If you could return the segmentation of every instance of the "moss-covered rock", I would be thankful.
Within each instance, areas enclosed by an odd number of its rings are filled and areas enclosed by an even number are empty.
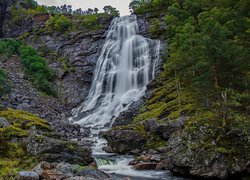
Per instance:
[[[214,116],[205,116],[203,114],[189,121],[182,132],[178,132],[173,135],[168,142],[167,148],[168,146],[167,158],[170,166],[173,171],[186,175],[190,175],[202,177],[209,177],[224,178],[246,172],[249,165],[250,157],[250,132],[249,134],[250,125],[249,121],[244,117],[228,124],[227,127],[220,126],[220,119],[218,119]]]
[[[8,121],[9,125],[4,127],[0,128],[0,159],[0,177],[4,178],[9,179],[16,177],[17,173],[22,170],[29,170],[34,167],[36,163],[42,160],[47,160],[51,162],[66,162],[83,165],[87,165],[92,162],[91,149],[87,147],[83,147],[79,146],[76,142],[72,142],[65,139],[61,139],[57,134],[51,127],[48,122],[42,119],[37,116],[32,114],[25,111],[16,110],[12,109],[8,109],[4,111],[0,111],[0,117],[4,118]]]

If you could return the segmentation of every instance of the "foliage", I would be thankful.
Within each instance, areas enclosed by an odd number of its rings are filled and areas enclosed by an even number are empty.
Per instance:
[[[0,69],[0,98],[9,93],[11,89],[10,85],[10,81],[9,83],[6,72],[1,68]]]
[[[0,54],[4,55],[5,58],[8,58],[14,54],[18,52],[18,49],[20,45],[20,42],[12,39],[8,39],[10,40],[0,40]]]
[[[34,84],[37,88],[43,92],[44,92],[49,95],[56,95],[56,93],[53,89],[51,84],[50,81],[52,81],[54,77],[54,72],[48,67],[44,58],[40,57],[37,53],[35,49],[30,46],[25,45],[21,45],[23,46],[20,46],[19,51],[21,58],[21,60],[26,70],[26,74],[31,78]]]
[[[35,49],[30,46],[23,45],[18,41],[11,39],[7,40],[0,40],[0,54],[4,57],[9,57],[14,54],[18,54],[19,53],[21,57],[21,61],[25,69],[27,76],[29,76],[36,87],[43,92],[44,92],[49,95],[56,95],[56,93],[53,89],[51,84],[50,81],[52,81],[54,77],[54,73],[48,66],[45,59],[38,55]],[[7,80],[5,79],[7,78],[4,72],[1,69],[0,74],[1,92],[1,96],[5,93],[9,92],[9,85]]]
[[[113,6],[105,6],[103,9],[105,13],[106,13],[115,17],[119,16],[119,12],[120,11],[116,10],[116,8],[111,7]]]
[[[51,16],[49,20],[47,21],[46,22],[46,28],[51,31],[53,31],[64,32],[68,30],[72,24],[71,24],[70,20],[63,15],[54,15],[56,16]]]
[[[188,149],[203,149],[234,157],[238,154],[249,152],[249,143],[236,145],[232,141],[231,137],[237,137],[237,133],[242,132],[242,137],[249,139],[249,131],[250,125],[249,121],[250,99],[249,90],[250,86],[249,69],[250,64],[249,49],[249,12],[246,8],[250,6],[250,2],[242,0],[238,1],[229,0],[225,1],[217,0],[212,1],[206,0],[186,0],[182,1],[176,0],[157,0],[153,1],[139,0],[133,0],[129,7],[137,14],[148,14],[147,20],[153,25],[150,31],[152,34],[167,40],[169,56],[168,60],[164,65],[164,69],[159,78],[154,83],[156,87],[151,98],[144,104],[139,115],[134,118],[133,124],[138,124],[145,120],[155,118],[161,123],[168,121],[173,121],[177,119],[181,116],[185,116],[188,118],[182,135],[186,133],[191,136],[196,137],[195,133],[199,132],[204,126],[207,131],[201,144],[189,144]],[[163,32],[156,31],[159,27],[159,20],[163,28]],[[147,142],[152,146],[154,143]]]

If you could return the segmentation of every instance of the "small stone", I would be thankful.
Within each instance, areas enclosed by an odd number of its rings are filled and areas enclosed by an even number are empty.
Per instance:
[[[159,162],[161,160],[161,156],[156,154],[157,155],[151,155],[150,159],[151,161],[155,161]]]
[[[64,174],[60,172],[52,170],[44,170],[41,175],[41,177],[45,179],[49,179],[54,180],[52,179],[58,180],[56,179],[61,179],[65,178]]]
[[[141,155],[140,158],[143,159],[141,160],[145,162],[150,160],[151,156],[147,154],[148,155]]]
[[[28,171],[21,171],[23,172],[19,172],[18,179],[19,180],[39,180],[39,176],[36,172]]]
[[[159,125],[159,124],[156,119],[152,119],[150,120],[149,120],[143,123],[144,127],[145,130],[151,132],[156,132],[157,128]]]
[[[130,161],[128,165],[135,165],[139,163],[137,160],[134,160]]]
[[[0,118],[0,128],[6,128],[10,126],[11,124],[8,120],[4,118]]]
[[[93,162],[88,165],[95,168],[97,168],[97,166],[96,162]]]
[[[158,164],[157,162],[156,169],[157,170],[163,170],[164,168],[164,164],[160,162]]]
[[[168,152],[168,148],[166,147],[161,147],[157,148],[157,151],[161,153],[167,153]]]

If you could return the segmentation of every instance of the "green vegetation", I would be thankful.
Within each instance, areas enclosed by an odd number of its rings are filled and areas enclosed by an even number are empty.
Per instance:
[[[46,29],[51,30],[49,31],[53,31],[64,32],[68,30],[72,24],[71,24],[70,20],[63,15],[54,15],[56,16],[51,16],[49,20],[47,21],[46,22]]]
[[[11,89],[10,82],[8,80],[6,72],[1,68],[0,69],[0,98],[1,98],[5,95],[9,93]]]
[[[38,160],[37,157],[34,157],[27,154],[25,146],[24,147],[22,139],[29,136],[31,127],[35,126],[37,130],[39,130],[50,133],[52,131],[48,122],[36,116],[25,111],[16,110],[10,109],[5,110],[7,111],[0,111],[0,116],[5,118],[12,124],[8,127],[4,128],[0,128],[0,145],[1,143],[0,150],[0,177],[7,179],[14,179],[19,171],[24,170],[28,170],[33,167]]]
[[[249,151],[249,144],[241,144],[235,145],[231,138],[236,136],[240,131],[243,138],[250,139],[249,133],[250,125],[249,121],[250,99],[249,89],[250,79],[249,72],[250,61],[248,36],[249,38],[249,12],[246,8],[250,6],[250,1],[218,0],[213,1],[203,0],[186,0],[182,1],[176,0],[152,0],[151,2],[142,0],[135,0],[130,4],[130,8],[137,14],[149,14],[148,20],[152,26],[149,31],[152,35],[167,39],[168,45],[168,50],[170,57],[164,64],[164,69],[160,76],[155,84],[156,87],[151,98],[147,101],[141,109],[141,113],[134,119],[133,123],[138,124],[147,119],[156,118],[162,123],[175,120],[182,116],[189,117],[182,135],[186,133],[197,138],[197,134],[201,134],[201,127],[208,130],[202,136],[201,142],[187,145],[191,149],[205,149],[234,157],[238,154]]]
[[[11,8],[11,15],[12,15],[11,19],[7,22],[7,26],[15,29],[16,25],[22,27],[25,22],[29,21],[33,21],[36,15],[43,15],[49,13],[50,17],[46,22],[46,27],[41,29],[39,28],[33,27],[35,31],[52,33],[56,32],[65,33],[73,31],[82,30],[94,30],[99,29],[102,27],[98,21],[99,18],[104,17],[111,16],[115,16],[113,17],[119,16],[119,11],[111,6],[105,6],[103,9],[105,13],[98,13],[99,9],[95,8],[93,9],[89,8],[89,9],[85,11],[81,9],[73,10],[71,5],[53,6],[46,6],[42,5],[42,6],[38,5],[36,1],[32,0],[22,0],[17,2]]]
[[[21,61],[25,69],[26,74],[32,81],[37,88],[43,92],[44,92],[49,95],[56,95],[56,92],[53,90],[51,82],[55,76],[54,73],[48,66],[45,59],[43,57],[39,56],[35,49],[30,46],[25,45],[21,45],[21,43],[15,40],[9,39],[11,40],[1,40],[0,43],[0,54],[4,57],[9,57],[14,54],[19,54],[21,58]],[[1,86],[6,90],[0,91],[4,92],[8,92],[9,90],[5,75],[4,74],[2,70],[1,72]]]

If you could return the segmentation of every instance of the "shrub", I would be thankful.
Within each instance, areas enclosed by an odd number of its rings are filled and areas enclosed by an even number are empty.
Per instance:
[[[65,32],[69,29],[72,24],[71,24],[70,20],[63,15],[54,15],[56,16],[51,16],[49,20],[47,21],[46,22],[46,27],[48,30],[61,32]]]
[[[49,95],[56,95],[55,91],[54,91],[50,82],[49,81],[53,80],[54,76],[54,72],[47,66],[45,59],[41,57],[38,55],[37,54],[36,50],[30,46],[24,45],[26,46],[21,46],[19,50],[21,57],[22,62],[24,66],[26,69],[26,74],[31,77],[32,80],[37,88],[43,92],[44,92]]]
[[[12,55],[18,52],[18,49],[20,45],[20,42],[12,39],[8,39],[10,40],[0,40],[0,54],[3,55],[8,58]]]
[[[9,93],[10,91],[11,90],[9,81],[8,81],[6,72],[2,69],[0,67],[0,98],[5,95]]]

